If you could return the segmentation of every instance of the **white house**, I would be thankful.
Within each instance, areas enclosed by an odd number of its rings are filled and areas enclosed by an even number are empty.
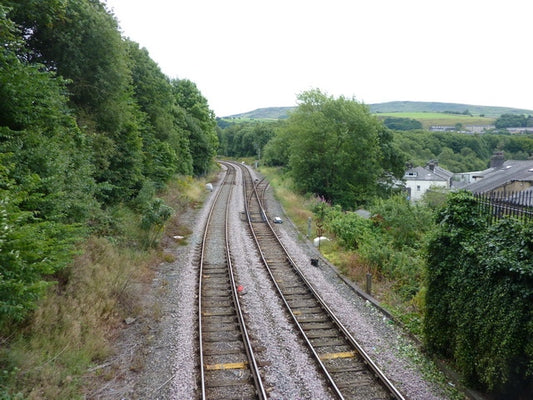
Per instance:
[[[431,161],[424,167],[413,167],[406,170],[403,179],[406,183],[406,187],[410,201],[419,201],[429,188],[433,186],[437,186],[446,188],[450,188],[452,179],[453,173],[438,166],[437,161]]]

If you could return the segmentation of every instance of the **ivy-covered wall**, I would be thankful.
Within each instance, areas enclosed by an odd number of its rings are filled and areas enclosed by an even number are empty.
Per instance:
[[[470,193],[461,192],[451,196],[446,206],[438,217],[439,228],[429,244],[427,258],[427,279],[426,312],[424,326],[426,346],[433,353],[450,359],[462,373],[467,384],[492,393],[498,398],[527,398],[533,392],[533,226],[510,219],[503,219],[492,225],[487,225],[485,216],[479,213],[475,200]]]

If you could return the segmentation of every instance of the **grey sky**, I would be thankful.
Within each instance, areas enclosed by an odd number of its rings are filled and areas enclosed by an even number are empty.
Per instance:
[[[452,102],[479,105],[504,106],[533,109],[532,53],[533,3],[529,0],[445,0],[329,0],[325,1],[305,0],[105,0],[118,20],[124,35],[146,48],[165,74],[172,78],[186,78],[195,82],[217,116],[224,116],[263,107],[295,105],[297,93],[313,88],[319,88],[331,95],[352,97],[366,104],[398,100]]]

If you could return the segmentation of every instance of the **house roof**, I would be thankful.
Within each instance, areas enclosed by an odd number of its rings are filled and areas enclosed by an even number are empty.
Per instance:
[[[481,172],[480,175],[483,175],[483,178],[475,182],[468,184],[463,188],[474,193],[479,193],[491,191],[507,183],[514,181],[528,181],[533,182],[533,160],[509,160],[504,162],[502,166],[497,168],[491,168]]]
[[[433,170],[426,167],[421,167],[417,167],[411,168],[405,171],[403,179],[407,181],[414,181],[412,180],[421,181],[444,181],[448,182],[453,175],[453,173],[442,168],[438,166],[434,166]]]

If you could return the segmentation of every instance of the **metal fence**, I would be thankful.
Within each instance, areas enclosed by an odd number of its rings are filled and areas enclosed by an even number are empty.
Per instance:
[[[527,223],[533,223],[533,192],[529,191],[521,191],[523,192],[491,193],[475,193],[474,196],[477,200],[480,211],[488,217],[490,223],[492,223],[503,217],[512,217]]]

